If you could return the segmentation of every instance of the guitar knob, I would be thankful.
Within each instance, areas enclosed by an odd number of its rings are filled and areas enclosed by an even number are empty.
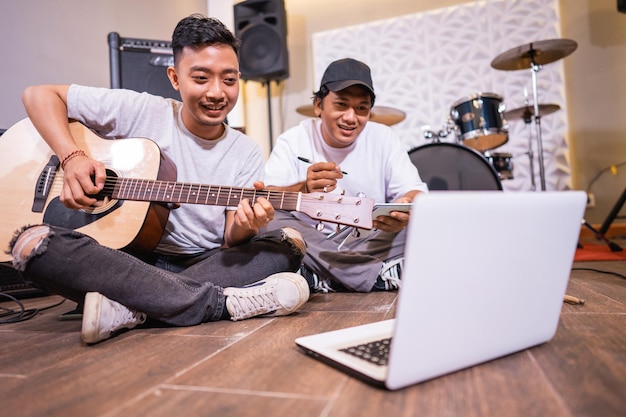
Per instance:
[[[322,232],[324,228],[324,224],[321,222],[319,222],[315,227],[317,231]]]

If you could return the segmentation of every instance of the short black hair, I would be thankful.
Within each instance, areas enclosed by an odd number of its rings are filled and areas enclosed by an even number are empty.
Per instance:
[[[239,55],[239,50],[241,46],[241,42],[222,22],[217,19],[196,13],[182,19],[175,28],[172,35],[172,46],[175,63],[177,62],[184,47],[189,47],[195,49],[213,45],[226,45],[232,47],[236,54]]]

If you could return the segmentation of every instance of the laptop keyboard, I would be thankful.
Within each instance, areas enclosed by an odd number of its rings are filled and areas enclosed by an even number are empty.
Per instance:
[[[391,338],[382,339],[341,349],[340,351],[362,359],[373,364],[383,366],[387,365],[388,361]]]

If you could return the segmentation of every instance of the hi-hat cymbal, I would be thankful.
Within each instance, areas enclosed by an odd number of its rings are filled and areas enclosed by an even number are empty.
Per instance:
[[[491,66],[496,69],[503,70],[518,70],[531,68],[531,64],[544,65],[556,61],[569,55],[577,48],[577,43],[569,39],[552,39],[533,42],[515,47],[499,55],[491,62]]]
[[[535,113],[534,105],[530,105],[511,110],[504,113],[504,117],[509,121],[516,119],[530,119]],[[559,110],[560,106],[556,104],[538,104],[539,116],[544,116],[555,112]]]
[[[406,115],[403,111],[389,107],[381,106],[375,106],[371,109],[370,120],[390,126],[400,122],[405,119]],[[314,107],[313,105],[304,105],[299,107],[295,110],[300,114],[310,117],[316,117]]]

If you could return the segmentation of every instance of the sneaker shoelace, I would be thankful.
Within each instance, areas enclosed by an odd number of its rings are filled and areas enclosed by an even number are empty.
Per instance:
[[[129,324],[133,324],[145,320],[146,315],[142,313],[129,309],[122,305],[118,303],[113,303],[112,305],[115,311],[115,315],[111,331],[119,329]]]
[[[323,293],[333,292],[337,291],[332,287],[330,280],[324,278],[320,278],[320,276],[305,265],[302,265],[300,272],[303,277],[309,282],[310,287],[313,291]]]
[[[333,289],[329,280],[327,279],[321,279],[316,273],[312,273],[314,281],[314,284],[313,289],[318,292],[322,293],[335,292],[335,289]]]
[[[384,282],[386,290],[397,289],[401,286],[401,274],[403,263],[403,258],[398,258],[384,263],[379,274],[379,278]]]
[[[229,295],[232,307],[236,310],[232,313],[234,320],[239,320],[263,314],[267,314],[277,310],[282,307],[276,299],[273,286],[262,286],[262,287],[238,289],[239,294],[233,294]]]

